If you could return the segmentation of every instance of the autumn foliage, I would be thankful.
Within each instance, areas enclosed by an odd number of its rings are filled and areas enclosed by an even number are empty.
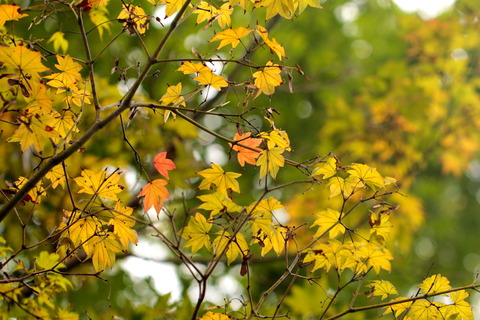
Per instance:
[[[295,77],[309,81],[293,56],[288,59],[285,47],[272,34],[276,22],[301,19],[304,10],[319,10],[321,4],[316,0],[208,1],[174,0],[123,1],[85,0],[34,2],[25,7],[6,1],[0,1],[0,111],[2,160],[10,165],[2,169],[0,220],[6,227],[0,229],[0,318],[75,319],[106,314],[76,305],[73,292],[86,290],[89,283],[107,281],[118,260],[136,254],[132,248],[143,241],[163,244],[195,289],[194,296],[183,287],[182,304],[158,295],[153,306],[140,306],[131,313],[146,318],[221,320],[300,317],[326,319],[348,318],[354,314],[391,319],[474,319],[468,293],[478,284],[455,288],[444,275],[432,274],[416,283],[416,293],[403,292],[384,276],[395,270],[395,255],[402,232],[412,232],[411,212],[402,212],[399,203],[404,196],[400,181],[376,165],[344,161],[331,152],[304,159],[297,155],[288,133],[277,124],[282,115],[273,97],[281,91],[293,91]],[[207,299],[217,273],[235,270],[243,291],[220,306]],[[306,283],[321,288],[321,294],[310,302],[319,306],[313,314],[297,315],[290,302]],[[273,260],[273,278],[261,286],[255,268]],[[213,141],[225,150],[226,160],[208,161]],[[175,42],[195,43],[186,54],[174,46]],[[299,204],[302,214],[282,219]],[[123,311],[110,306],[108,316],[122,316]],[[309,211],[308,203],[320,203]],[[367,299],[356,303],[358,295]]]

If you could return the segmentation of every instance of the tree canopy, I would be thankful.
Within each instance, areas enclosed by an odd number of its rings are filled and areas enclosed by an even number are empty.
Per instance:
[[[122,1],[96,0],[0,1],[0,184],[0,319],[218,319],[443,319],[473,319],[480,258],[476,244],[480,182],[480,106],[478,94],[478,15],[480,4],[472,0],[458,0],[452,9],[431,20],[400,11],[390,0],[359,1],[275,0],[247,1],[148,0]],[[155,276],[171,271],[178,282],[178,297],[159,289]],[[146,268],[154,278],[140,276]],[[127,261],[144,261],[130,268]]]

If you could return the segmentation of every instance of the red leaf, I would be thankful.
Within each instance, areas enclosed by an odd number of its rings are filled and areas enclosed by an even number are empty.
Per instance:
[[[166,157],[166,152],[160,152],[154,159],[154,165],[160,174],[168,179],[169,179],[168,170],[172,170],[176,168],[176,167],[173,161],[167,158]]]

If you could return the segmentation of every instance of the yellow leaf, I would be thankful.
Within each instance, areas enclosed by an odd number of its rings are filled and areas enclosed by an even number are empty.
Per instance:
[[[281,154],[286,150],[283,148],[275,147],[268,150],[263,150],[257,160],[256,163],[257,166],[260,166],[260,180],[264,177],[269,173],[272,178],[275,179],[280,167],[284,167],[284,158]]]
[[[110,32],[110,24],[107,22],[111,19],[109,19],[109,12],[106,6],[94,6],[89,12],[89,17],[91,21],[95,26],[96,24],[96,29],[99,33],[100,39],[102,39],[104,31]]]
[[[0,28],[4,25],[6,21],[16,21],[20,19],[29,15],[26,14],[19,13],[21,12],[21,8],[19,6],[15,5],[3,4],[4,5],[0,5]]]
[[[413,319],[418,320],[444,319],[440,311],[440,307],[444,307],[444,304],[433,302],[426,300],[417,300],[411,305],[409,315],[411,315]]]
[[[224,29],[229,26],[231,25],[231,15],[233,11],[233,7],[228,3],[224,3],[217,12],[217,16],[216,20],[221,28]]]
[[[318,217],[315,221],[310,227],[319,226],[319,227],[314,237],[320,237],[327,233],[328,231],[329,235],[330,240],[334,238],[339,234],[344,234],[346,230],[345,226],[340,222],[341,213],[335,210],[328,208],[329,209],[319,212],[316,216]]]
[[[270,228],[265,232],[266,237],[263,239],[264,245],[262,249],[261,255],[264,256],[273,248],[278,257],[284,251],[286,242],[286,236],[285,234],[287,230],[285,227],[277,226],[276,227]]]
[[[225,314],[215,313],[209,311],[203,315],[199,320],[230,320],[231,318]]]
[[[55,188],[60,184],[64,189],[65,187],[65,178],[64,171],[62,165],[57,165],[51,170],[46,174],[45,178],[49,179],[51,181],[52,185],[51,185],[53,189],[57,189]]]
[[[312,177],[317,177],[323,179],[327,179],[337,174],[337,160],[335,157],[329,156],[325,162],[315,167],[312,173]]]
[[[470,320],[474,320],[474,316],[472,310],[472,308],[469,303],[465,300],[469,295],[464,289],[459,291],[453,292],[449,294],[451,300],[454,303],[445,307],[448,319],[457,319]]]
[[[78,314],[69,311],[65,309],[60,308],[58,312],[57,317],[54,319],[63,320],[79,320],[79,318]]]
[[[190,218],[187,226],[183,228],[180,232],[182,237],[188,240],[185,244],[185,247],[192,247],[192,254],[205,247],[210,251],[211,244],[209,232],[212,226],[206,219],[203,215],[197,212],[194,217]]]
[[[89,258],[91,255],[94,269],[98,272],[103,271],[108,267],[112,267],[115,261],[115,252],[121,252],[122,248],[119,242],[109,233],[105,236],[98,236],[93,238],[89,243],[91,250],[89,254]]]
[[[33,144],[34,148],[40,153],[43,153],[44,147],[48,139],[57,137],[57,134],[54,130],[54,123],[55,119],[52,115],[57,113],[54,111],[48,114],[38,115],[28,115],[29,117],[20,116],[18,120],[21,124],[11,137],[6,140],[9,142],[19,142],[21,147],[22,153]]]
[[[204,178],[198,188],[202,190],[210,189],[212,184],[217,187],[217,191],[227,196],[228,196],[227,190],[230,189],[235,192],[240,192],[239,185],[236,179],[242,175],[234,172],[225,172],[222,167],[214,163],[211,163],[212,168],[206,169],[197,173]]]
[[[205,1],[201,1],[197,8],[193,13],[197,14],[197,18],[196,23],[199,24],[205,21],[209,22],[213,20],[217,15],[217,10],[214,6],[209,3]]]
[[[120,202],[117,202],[114,211],[114,218],[110,219],[108,223],[109,225],[113,226],[113,234],[117,235],[118,239],[122,245],[123,249],[127,249],[129,242],[136,245],[138,240],[137,232],[131,228],[135,225],[135,220],[133,220],[131,216],[133,212],[133,208],[121,206]]]
[[[318,0],[295,0],[295,3],[298,4],[298,14],[300,14],[304,11],[307,6],[309,6],[317,8],[322,8]]]
[[[182,72],[185,74],[200,73],[207,72],[211,72],[211,69],[201,63],[193,63],[189,61],[185,62],[183,62],[179,68],[176,70]]]
[[[149,19],[142,7],[129,4],[122,4],[122,10],[117,17],[118,21],[123,22],[123,27],[128,30],[130,34],[135,34],[135,29],[140,35],[144,35],[148,27]]]
[[[380,296],[382,301],[383,300],[387,298],[391,295],[398,294],[398,293],[396,289],[391,282],[384,280],[372,280],[368,286],[372,288],[373,290],[373,296]]]
[[[57,88],[64,87],[69,89],[73,87],[83,79],[80,73],[82,66],[74,61],[69,55],[63,56],[58,55],[56,56],[58,63],[54,66],[62,72],[55,73],[44,78],[51,79],[47,84],[53,87]]]
[[[253,76],[255,79],[254,84],[259,90],[258,94],[263,93],[266,95],[272,95],[275,91],[275,87],[280,85],[283,83],[280,75],[281,69],[277,64],[273,64],[270,60],[266,65],[267,65],[262,71],[258,71],[253,74]]]
[[[216,89],[220,91],[222,86],[223,87],[228,87],[228,83],[226,79],[224,77],[217,75],[210,71],[205,71],[200,73],[197,77],[196,77],[192,79],[198,81],[200,85],[209,85]]]
[[[257,25],[256,31],[259,36],[263,39],[266,45],[270,48],[271,52],[276,54],[281,62],[282,58],[286,57],[285,51],[283,46],[277,42],[275,38],[274,38],[270,40],[268,37],[268,32],[266,28],[260,25]]]
[[[250,30],[244,27],[237,27],[239,28],[232,29],[228,29],[218,33],[210,40],[210,42],[217,41],[221,41],[218,47],[217,46],[217,50],[227,45],[231,44],[232,48],[234,48],[240,43],[240,39],[246,36],[252,32],[252,30]]]
[[[249,247],[245,240],[244,236],[240,233],[237,233],[233,239],[231,235],[227,232],[221,231],[217,233],[218,237],[215,238],[213,243],[215,256],[223,253],[226,247],[225,253],[227,257],[227,263],[229,264],[235,260],[238,256],[242,257],[248,253]]]
[[[166,9],[166,17],[169,17],[173,15],[180,10],[185,2],[185,0],[165,0],[166,4],[167,4]]]
[[[51,269],[55,267],[55,270],[58,270],[59,268],[63,268],[66,266],[62,263],[59,264],[60,258],[59,254],[53,253],[49,253],[46,251],[42,251],[35,259],[36,266],[40,268],[40,270],[46,270]]]
[[[100,230],[102,223],[98,218],[94,217],[85,217],[87,218],[82,218],[76,221],[71,226],[67,231],[68,237],[72,242],[74,246],[78,246],[78,245],[82,244],[84,248],[88,248],[88,246],[85,242],[89,240],[96,234],[97,230]]]
[[[379,247],[369,243],[363,243],[356,245],[357,247],[355,251],[356,256],[359,258],[359,263],[357,267],[356,274],[366,272],[369,268],[373,268],[377,274],[383,269],[387,271],[391,271],[391,264],[390,262],[393,258],[389,250],[385,248]]]
[[[36,51],[32,51],[28,49],[23,45],[19,45],[14,47],[0,47],[0,62],[3,62],[6,67],[18,70],[21,77],[26,77],[31,76],[35,78],[39,78],[38,73],[48,71],[48,68],[43,65],[41,61],[41,54]]]
[[[291,151],[290,142],[288,135],[285,131],[277,129],[275,129],[268,133],[264,132],[260,132],[259,136],[267,140],[267,148],[270,149],[275,147],[279,147],[284,149],[287,151]]]
[[[166,105],[172,104],[175,106],[182,105],[180,106],[185,106],[185,100],[183,96],[181,94],[182,89],[182,85],[180,81],[177,85],[168,86],[167,91],[162,97],[161,96],[160,102]]]
[[[49,43],[53,42],[53,45],[54,51],[58,52],[61,49],[64,53],[67,52],[69,44],[67,40],[64,37],[64,33],[59,31],[57,31],[51,36],[48,42]]]
[[[23,199],[23,201],[29,201],[37,204],[41,203],[41,196],[45,195],[45,191],[43,187],[41,186],[41,182],[38,182],[36,186],[31,189]],[[11,187],[8,189],[13,190],[18,190],[22,188],[28,181],[28,179],[22,176],[20,176],[17,181],[13,182],[14,187]]]
[[[294,0],[262,0],[256,5],[259,7],[267,7],[266,17],[266,21],[271,18],[278,14],[283,17],[287,19],[291,19],[295,12],[295,5]]]
[[[225,212],[229,213],[236,212],[241,212],[242,208],[236,204],[229,198],[222,193],[218,192],[214,192],[214,193],[203,195],[197,197],[203,202],[198,208],[201,209],[211,211],[211,217]]]
[[[119,185],[117,184],[121,176],[116,172],[109,174],[104,170],[98,173],[94,173],[93,171],[86,169],[82,170],[82,176],[74,179],[75,182],[82,188],[78,193],[85,193],[95,195],[105,199],[118,200],[117,196],[116,194],[121,192],[124,189]]]
[[[364,164],[360,164],[354,163],[356,164],[351,165],[349,170],[346,170],[350,175],[357,178],[365,184],[374,190],[376,190],[379,188],[385,188],[385,179],[379,174],[375,168],[372,168]]]
[[[425,279],[419,287],[421,289],[421,293],[426,294],[436,293],[439,292],[449,290],[451,289],[451,286],[449,285],[450,281],[445,277],[440,275],[441,274],[436,274],[434,275],[429,277]]]

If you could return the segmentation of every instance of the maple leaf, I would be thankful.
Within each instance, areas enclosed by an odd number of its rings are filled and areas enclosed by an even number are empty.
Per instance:
[[[21,115],[18,119],[21,124],[10,138],[7,139],[8,142],[19,142],[21,147],[22,153],[33,144],[35,149],[40,153],[43,152],[45,143],[49,138],[54,138],[58,135],[54,130],[54,123],[55,119],[53,115],[57,113],[52,110],[49,114],[37,115],[28,114],[27,118]]]
[[[343,245],[339,241],[333,240],[327,243],[323,243],[316,246],[308,252],[303,261],[305,264],[312,261],[315,263],[312,272],[318,269],[323,268],[327,273],[332,267],[336,268],[340,265],[342,255],[341,254],[344,249]]]
[[[261,256],[265,256],[272,248],[278,256],[284,251],[285,247],[286,240],[285,233],[287,229],[285,227],[278,226],[270,228],[265,232],[266,237],[263,239],[264,245],[262,249]]]
[[[319,227],[314,237],[319,237],[323,236],[326,232],[330,232],[329,233],[330,240],[334,238],[339,234],[344,234],[346,230],[345,226],[340,222],[341,213],[335,210],[329,208],[316,214],[318,217],[310,227],[319,226]]]
[[[92,8],[92,9],[89,13],[89,17],[91,21],[95,26],[96,24],[96,28],[99,34],[100,39],[102,40],[104,31],[110,32],[110,24],[106,22],[110,22],[109,16],[108,18],[109,13],[108,9],[105,7],[97,6]]]
[[[373,289],[373,296],[380,296],[382,301],[383,300],[394,294],[398,294],[398,292],[391,282],[384,280],[373,280],[367,285]]]
[[[23,14],[21,13],[21,9],[19,6],[15,5],[3,4],[4,5],[0,5],[0,28],[4,25],[6,21],[16,21],[20,19],[21,18],[28,16],[28,14]]]
[[[227,213],[236,212],[241,212],[242,208],[236,204],[229,198],[222,193],[218,192],[214,192],[209,194],[203,195],[197,197],[203,202],[198,208],[206,210],[211,211],[211,217],[212,217],[222,212],[229,212]]]
[[[235,133],[233,140],[240,143],[235,145],[230,144],[233,150],[237,151],[237,159],[239,163],[242,167],[247,163],[254,165],[256,164],[256,160],[260,155],[260,151],[263,151],[259,148],[255,148],[262,143],[262,139],[254,138],[250,138],[252,132],[248,132],[243,134]],[[252,148],[253,149],[244,148],[246,147],[242,147],[245,146]]]
[[[118,199],[116,194],[122,191],[124,188],[117,184],[120,178],[120,174],[116,172],[109,174],[104,170],[98,173],[94,173],[93,171],[87,169],[83,169],[81,174],[83,175],[74,179],[75,182],[82,188],[78,193],[85,193],[95,195],[105,199],[109,199],[117,201]]]
[[[259,7],[267,7],[266,17],[266,21],[271,18],[278,14],[283,17],[290,20],[293,16],[295,11],[295,5],[294,0],[262,0],[256,5]]]
[[[360,260],[357,270],[357,274],[362,272],[366,272],[369,268],[373,268],[378,276],[379,273],[382,268],[387,271],[391,271],[391,266],[390,262],[393,258],[389,250],[385,248],[379,247],[372,244],[360,243],[354,252]]]
[[[49,70],[41,62],[41,54],[36,51],[32,51],[28,49],[23,45],[19,45],[14,47],[0,47],[0,62],[3,62],[5,66],[14,69],[18,69],[21,76],[26,77],[31,76],[37,78],[39,77],[38,73],[43,72]]]
[[[224,29],[229,26],[231,25],[231,15],[233,11],[233,7],[228,3],[224,3],[218,10],[216,20],[221,28]]]
[[[128,249],[128,243],[130,242],[137,245],[138,239],[137,232],[131,228],[135,225],[135,221],[131,217],[133,212],[133,208],[128,207],[124,207],[118,202],[117,202],[114,210],[115,214],[114,218],[110,219],[108,223],[109,225],[113,226],[113,232],[118,238],[124,249]]]
[[[72,242],[75,247],[83,243],[84,248],[89,246],[85,242],[89,240],[96,234],[97,230],[100,230],[101,225],[102,225],[99,219],[95,217],[88,217],[79,219],[73,223],[67,231],[65,231],[68,235],[68,237]]]
[[[228,83],[226,79],[224,77],[214,74],[209,68],[209,71],[203,71],[196,77],[192,79],[198,81],[200,85],[209,85],[216,89],[220,91],[222,87],[228,87]]]
[[[446,314],[448,319],[457,319],[470,320],[474,320],[474,316],[472,310],[472,308],[469,303],[465,300],[470,295],[464,290],[458,290],[460,291],[452,292],[449,295],[451,300],[454,303],[445,307]]]
[[[231,320],[231,318],[227,315],[218,313],[214,313],[210,311],[209,311],[203,315],[199,320]]]
[[[284,149],[287,151],[291,151],[290,142],[288,135],[285,131],[277,129],[275,129],[268,133],[266,132],[262,132],[258,135],[267,140],[267,148],[270,149],[275,147],[279,147]]]
[[[218,11],[214,6],[209,3],[205,1],[201,1],[197,8],[193,13],[197,14],[197,18],[196,23],[199,24],[205,21],[209,22],[213,20],[216,16]]]
[[[117,240],[117,239],[111,236],[113,234],[109,233],[105,236],[99,236],[95,237],[91,240],[89,245],[90,250],[87,252],[88,256],[92,258],[93,266],[96,272],[104,271],[108,267],[112,267],[115,261],[115,253],[123,251],[121,245]]]
[[[185,247],[191,247],[192,254],[196,252],[205,246],[209,251],[211,247],[211,244],[209,232],[212,226],[206,219],[203,215],[197,212],[194,217],[190,218],[187,226],[182,229],[180,233],[183,238],[188,239],[186,243],[185,242]]]
[[[169,193],[165,186],[168,182],[162,179],[158,179],[146,184],[138,195],[137,198],[144,196],[144,211],[145,213],[153,207],[157,213],[158,216],[164,204],[164,200],[169,198]]]
[[[30,190],[24,198],[23,201],[31,201],[29,202],[40,204],[41,202],[41,196],[45,195],[45,189],[41,186],[41,182],[39,182],[35,187]],[[28,181],[29,180],[25,177],[21,176],[13,183],[13,187],[8,188],[11,190],[16,190],[14,191],[21,189]]]
[[[49,179],[52,184],[51,186],[54,190],[60,184],[64,189],[65,187],[65,178],[64,171],[62,165],[57,165],[45,175],[45,178]]]
[[[231,44],[232,48],[234,48],[240,43],[240,39],[246,36],[252,32],[253,30],[248,29],[244,27],[237,27],[239,28],[232,29],[228,29],[218,33],[210,40],[210,42],[217,41],[221,41],[218,47],[217,46],[217,50],[227,45]]]
[[[148,28],[149,18],[142,7],[129,4],[122,4],[122,10],[119,14],[117,18],[118,21],[123,23],[123,27],[128,30],[131,35],[136,33],[135,30],[141,35],[144,35]]]
[[[39,82],[34,81],[30,83],[29,91],[31,96],[25,98],[28,103],[27,108],[27,113],[32,114],[49,114],[52,110],[53,104],[49,94],[48,95],[47,89],[45,85]]]
[[[352,164],[347,172],[352,176],[357,178],[364,183],[374,190],[376,190],[379,188],[385,188],[384,178],[379,174],[375,168],[372,168],[364,164]]]
[[[59,263],[60,259],[60,255],[56,253],[49,253],[46,251],[42,251],[35,259],[36,266],[40,268],[40,270],[51,269],[55,266],[55,270],[57,270],[61,268],[65,268],[65,266],[63,263]]]
[[[411,305],[409,315],[411,315],[412,319],[419,320],[442,319],[444,319],[440,311],[441,306],[442,308],[446,304],[436,302],[432,302],[427,300],[417,300]]]
[[[154,161],[154,165],[157,170],[160,174],[168,179],[169,179],[168,171],[171,170],[175,169],[176,167],[173,161],[167,158],[166,157],[167,152],[161,152],[155,156]]]
[[[343,193],[344,198],[351,196],[354,191],[359,188],[362,188],[364,185],[359,179],[353,176],[350,176],[345,179],[339,176],[335,176],[330,179],[328,184],[330,191],[329,199]]]
[[[235,260],[239,256],[243,257],[248,251],[249,247],[242,233],[237,233],[232,241],[231,236],[228,232],[224,231],[220,231],[216,233],[218,236],[213,240],[214,250],[215,256],[217,256],[225,251],[227,259],[227,263],[229,264]]]
[[[421,288],[421,293],[425,294],[438,293],[436,292],[446,291],[451,289],[451,286],[449,285],[450,281],[445,277],[440,275],[441,274],[435,274],[425,279],[419,286],[420,290]]]
[[[322,8],[322,6],[320,5],[318,0],[295,0],[295,3],[298,4],[298,14],[300,14],[304,11],[307,6],[309,6],[317,8]]]
[[[280,85],[283,83],[280,75],[281,69],[277,64],[273,64],[272,61],[268,61],[264,69],[256,72],[252,75],[255,79],[254,84],[259,90],[257,97],[260,93],[264,93],[266,95],[272,95],[275,91],[275,87]]]
[[[54,51],[58,52],[61,49],[64,53],[67,52],[69,45],[68,41],[64,38],[64,33],[59,31],[57,31],[51,36],[47,43],[53,43],[53,45]]]
[[[322,165],[317,166],[313,169],[312,174],[313,177],[317,177],[323,179],[327,179],[337,174],[337,159],[334,158],[336,157],[328,157],[325,163],[320,164]]]
[[[284,158],[281,154],[286,150],[283,148],[275,147],[268,150],[263,150],[257,160],[256,163],[257,166],[260,166],[260,180],[264,177],[269,173],[272,178],[275,179],[280,167],[284,167]]]
[[[78,82],[82,80],[82,77],[79,71],[82,69],[82,66],[76,62],[68,55],[64,56],[57,55],[56,57],[58,62],[55,67],[62,72],[46,76],[44,78],[51,79],[47,84],[55,88],[65,87],[70,89]]]
[[[185,0],[165,0],[166,5],[167,4],[165,12],[167,12],[166,13],[165,17],[169,17],[173,15],[180,10],[185,2]]]
[[[272,53],[275,53],[280,61],[284,58],[286,57],[285,50],[283,46],[277,42],[275,38],[274,38],[270,40],[268,37],[268,32],[266,28],[260,25],[257,25],[256,31],[258,35],[262,38],[265,43],[270,49]]]
[[[175,71],[179,71],[185,74],[199,73],[211,71],[211,69],[203,64],[201,63],[193,63],[189,61],[185,62],[182,62],[181,66]]]
[[[206,169],[197,173],[204,178],[198,188],[202,190],[210,189],[212,184],[217,186],[217,191],[227,196],[227,190],[230,189],[235,192],[240,192],[239,185],[236,179],[242,175],[234,172],[225,172],[222,167],[214,163],[211,163],[212,168]]]
[[[185,100],[183,96],[181,94],[182,89],[182,85],[180,81],[177,85],[173,86],[168,86],[167,91],[161,98],[160,100],[164,105],[172,104],[175,106],[181,105],[185,106]]]

